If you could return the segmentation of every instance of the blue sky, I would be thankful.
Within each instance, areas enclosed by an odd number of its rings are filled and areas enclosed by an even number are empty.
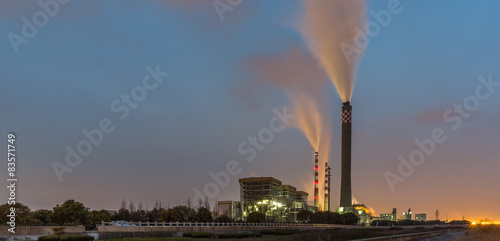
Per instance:
[[[273,115],[272,109],[290,105],[280,89],[258,89],[253,103],[239,93],[248,81],[255,81],[255,75],[241,64],[248,55],[281,53],[294,46],[308,47],[295,27],[303,11],[301,2],[293,0],[247,0],[225,14],[221,22],[210,1],[80,1],[74,0],[62,6],[55,17],[15,53],[7,37],[8,32],[21,33],[23,15],[29,18],[42,9],[33,1],[1,1],[0,6],[0,34],[4,36],[0,42],[0,123],[2,136],[13,130],[18,136],[19,200],[33,208],[50,208],[70,198],[76,199],[93,208],[117,209],[122,198],[151,207],[155,199],[179,205],[211,179],[208,173],[223,170],[228,160],[243,160],[237,149],[239,144],[268,124]],[[371,40],[358,67],[353,99],[353,196],[380,213],[389,212],[393,207],[431,214],[437,208],[452,218],[500,218],[500,212],[471,206],[471,202],[499,203],[500,194],[491,191],[500,183],[498,174],[500,101],[499,91],[492,93],[457,131],[449,131],[450,125],[439,118],[445,110],[473,95],[480,76],[491,75],[498,83],[500,48],[500,19],[496,11],[500,4],[495,1],[400,1],[404,11],[392,17],[390,24]],[[222,190],[217,199],[239,199],[237,178],[251,176],[273,176],[300,189],[310,189],[313,150],[301,132],[291,128],[276,134],[274,140],[250,163],[241,162],[243,171]],[[52,161],[64,162],[66,145],[74,146],[83,139],[82,130],[96,128],[103,117],[117,118],[109,108],[113,101],[139,84],[146,73],[145,67],[158,65],[171,75],[159,87],[149,93],[146,99],[124,121],[116,121],[116,131],[105,136],[102,144],[60,183],[51,166]],[[450,140],[438,146],[436,152],[392,193],[384,179],[384,171],[396,171],[399,155],[407,156],[415,147],[413,140],[427,138],[435,127],[446,129]],[[338,205],[340,158],[340,100],[330,84],[325,90],[329,104],[325,115],[332,115],[332,160],[334,173],[332,206]],[[367,1],[368,11],[379,11],[387,8],[388,1]],[[0,192],[0,199],[6,200],[7,192]]]

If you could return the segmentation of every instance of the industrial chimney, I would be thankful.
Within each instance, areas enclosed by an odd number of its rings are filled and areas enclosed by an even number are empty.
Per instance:
[[[352,111],[352,107],[349,102],[344,102],[342,109],[342,142],[341,146],[342,150],[341,155],[341,184],[340,203],[340,207],[352,207],[351,178],[351,139]]]
[[[315,152],[315,169],[314,167],[315,173],[314,190],[314,206],[319,209],[319,198],[318,200],[319,195],[319,191],[318,186],[319,186],[318,177],[318,152]]]
[[[329,211],[330,197],[329,198],[330,188],[330,184],[331,176],[330,172],[331,168],[329,166],[327,161],[325,164],[325,176],[324,195],[324,211]]]

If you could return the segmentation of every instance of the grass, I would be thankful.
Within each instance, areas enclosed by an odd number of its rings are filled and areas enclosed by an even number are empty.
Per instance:
[[[228,237],[222,240],[252,241],[256,240],[279,241],[304,241],[319,240],[340,241],[344,241],[356,239],[405,234],[444,230],[445,228],[429,228],[415,227],[417,228],[397,229],[369,228],[363,229],[342,229],[342,228],[323,230],[316,230],[297,232],[299,231],[275,230],[266,230],[261,232],[262,237],[258,238],[238,238]],[[205,238],[208,236],[198,235],[204,238],[179,237],[162,237],[140,238],[107,239],[107,241],[188,241],[207,241],[217,239],[212,237]],[[459,240],[462,241],[469,241],[484,240],[482,239],[472,239],[468,240]],[[490,239],[493,240],[500,240],[498,239]],[[496,235],[500,235],[500,234],[495,233]]]
[[[500,225],[496,225],[492,224],[490,225],[471,225],[468,229],[466,233],[463,237],[458,240],[460,241],[496,241],[500,240]]]

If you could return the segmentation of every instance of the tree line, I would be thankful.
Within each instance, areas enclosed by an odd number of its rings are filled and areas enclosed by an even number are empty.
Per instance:
[[[356,225],[359,221],[359,217],[355,214],[350,212],[341,214],[340,213],[325,211],[319,211],[314,213],[307,210],[302,210],[297,215],[297,220],[301,222],[321,224],[335,224],[352,225]]]
[[[27,206],[21,203],[16,203],[14,206],[7,203],[0,205],[0,224],[4,225],[9,221],[7,216],[11,207],[15,207],[16,213],[16,225],[62,226],[79,225],[83,225],[89,228],[94,228],[103,221],[108,222],[114,221],[151,222],[231,222],[232,219],[223,215],[214,219],[210,207],[208,200],[204,202],[199,202],[197,207],[192,207],[188,198],[188,206],[181,205],[170,208],[166,208],[161,202],[156,202],[152,210],[145,210],[140,202],[136,208],[132,201],[127,207],[125,201],[122,201],[121,207],[116,213],[112,214],[106,210],[94,210],[90,211],[80,202],[73,200],[68,200],[63,203],[52,208],[52,210],[46,209],[32,210]]]

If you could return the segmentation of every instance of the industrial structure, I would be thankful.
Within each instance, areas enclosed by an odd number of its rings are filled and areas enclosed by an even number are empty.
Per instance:
[[[241,203],[237,201],[218,201],[217,206],[217,216],[221,216],[224,215],[234,220],[234,221],[238,221],[241,220]]]
[[[314,186],[314,198],[313,196],[314,202],[314,206],[319,209],[319,188],[318,169],[319,171],[318,162],[318,152],[315,152],[315,157],[314,162],[315,164],[314,169],[315,173]]]
[[[418,221],[426,221],[426,213],[422,213],[418,214],[415,214],[415,220]]]
[[[272,177],[252,177],[239,179],[240,189],[240,195],[242,216],[242,220],[246,220],[249,214],[253,212],[259,212],[265,214],[267,221],[278,222],[295,221],[297,213],[302,210],[307,210],[310,208],[307,203],[308,193],[303,191],[299,191],[294,187],[290,185],[283,185],[281,181]]]
[[[382,214],[381,213],[380,218],[381,220],[396,221],[397,219],[397,209],[395,208],[394,207],[392,213]]]
[[[329,211],[330,201],[330,195],[329,197],[330,192],[330,188],[331,172],[330,174],[331,168],[328,164],[328,162],[326,162],[325,165],[325,172],[324,197],[324,210],[322,211]]]
[[[373,217],[373,215],[371,211],[363,204],[353,204],[352,207],[356,212],[355,213],[359,218],[359,224],[369,225]]]
[[[412,220],[412,214],[411,209],[412,208],[408,209],[408,211],[403,213],[403,217],[402,220]]]
[[[340,202],[340,206],[344,210],[348,211],[352,210],[352,203],[351,180],[351,138],[352,116],[352,107],[349,102],[344,102],[342,109],[342,127],[341,166],[341,183]]]

